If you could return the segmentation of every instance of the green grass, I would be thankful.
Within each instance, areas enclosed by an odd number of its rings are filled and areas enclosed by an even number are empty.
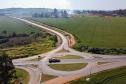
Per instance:
[[[63,59],[81,59],[83,57],[72,55],[67,55],[67,56],[55,57],[52,58]]]
[[[83,17],[85,16],[81,17],[65,18],[60,18],[56,19],[54,18],[50,18],[46,19],[48,18],[42,19],[43,18],[38,18],[35,20],[46,24],[47,24],[51,26],[56,26],[54,27],[60,28],[68,32],[74,34],[72,35],[76,35],[83,44],[86,45],[93,47],[104,48],[126,48],[126,38],[125,40],[126,34],[126,17],[101,17],[97,16],[91,17],[87,16]]]
[[[18,78],[18,79],[22,79],[23,84],[28,84],[29,78],[29,73],[24,70],[20,69],[16,69],[16,74]]]
[[[89,80],[88,82],[84,80],[87,78],[83,77],[78,80],[73,81],[69,84],[126,84],[126,67],[123,67],[121,68],[110,70],[105,71],[95,74],[92,75],[90,81]]]
[[[27,24],[15,19],[3,16],[0,16],[0,33],[5,30],[8,32],[6,33],[13,33],[11,32],[21,33],[25,33],[38,32],[40,31],[40,29],[36,29],[36,28],[32,26]]]
[[[41,82],[44,82],[49,80],[52,79],[56,78],[57,76],[50,75],[44,74],[42,74]]]
[[[18,45],[13,47],[1,49],[4,51],[11,57],[14,58],[26,57],[35,55],[47,52],[53,49],[54,41],[50,40],[48,36],[47,38],[40,39],[40,40],[36,42],[32,42],[32,43],[27,45],[19,46]],[[41,31],[41,29],[35,27],[20,21],[15,19],[3,16],[0,16],[0,35],[2,35],[2,33],[5,29],[7,32],[7,34],[12,34],[14,32],[18,33],[16,34],[21,34],[23,33],[28,34],[32,32],[36,32],[37,33]]]
[[[31,44],[28,45],[15,47],[3,49],[3,51],[5,51],[10,57],[15,58],[22,57],[26,57],[35,55],[47,52],[53,49],[55,47],[52,47],[53,43],[52,41],[46,38],[47,39],[43,39],[43,40],[39,42],[35,42]]]
[[[107,64],[108,63],[112,63],[110,62],[97,62],[98,65]]]
[[[78,70],[83,68],[88,64],[84,63],[76,63],[72,64],[49,64],[50,67],[57,70],[66,71],[71,71]]]

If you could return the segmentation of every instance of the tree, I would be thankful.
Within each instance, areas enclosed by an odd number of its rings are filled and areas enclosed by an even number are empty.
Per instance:
[[[79,10],[75,10],[74,13],[76,14],[80,14],[83,13]]]
[[[54,12],[54,17],[57,18],[59,17],[59,14],[57,9],[55,7]]]
[[[37,18],[38,18],[38,15],[39,14],[35,13],[31,16]]]
[[[3,34],[7,34],[7,31],[5,30],[2,31]]]
[[[16,37],[17,36],[16,32],[13,32],[12,35],[12,37]]]
[[[68,14],[66,10],[62,11],[61,12],[62,17],[67,18],[68,16]]]
[[[7,54],[3,52],[1,52],[0,55],[0,84],[9,84],[13,81],[12,80],[16,78],[16,73],[15,68],[12,62],[11,58],[9,58]]]

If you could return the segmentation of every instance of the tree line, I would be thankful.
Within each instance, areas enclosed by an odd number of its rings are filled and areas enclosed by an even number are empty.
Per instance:
[[[108,16],[126,16],[126,9],[121,9],[117,10],[110,11],[98,10],[74,10],[74,14],[91,14],[95,15]]]
[[[0,52],[0,84],[14,84],[14,81],[17,79],[16,72],[15,68],[12,62],[12,59],[9,57],[8,56],[5,52],[1,51]]]
[[[60,17],[65,18],[69,17],[68,16],[68,14],[67,10],[61,10],[55,9],[51,12],[47,12],[35,13],[32,15],[32,17],[41,18],[39,17],[44,18],[62,18]]]
[[[0,49],[11,47],[24,45],[31,44],[33,42],[37,42],[43,39],[48,37],[50,39],[48,40],[53,40],[54,42],[54,46],[53,44],[54,48],[57,41],[57,37],[54,35],[52,35],[43,31],[37,32],[23,33],[18,34],[18,33],[15,32],[9,33],[5,30],[3,30],[0,35]]]
[[[106,54],[111,55],[119,55],[126,54],[126,48],[104,48],[92,47],[84,44],[76,37],[77,38],[77,42],[73,48],[81,52],[86,52],[90,53],[99,54],[108,55]]]

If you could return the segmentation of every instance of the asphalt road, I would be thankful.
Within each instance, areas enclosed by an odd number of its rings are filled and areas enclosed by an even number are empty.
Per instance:
[[[13,62],[15,65],[16,66],[20,66],[21,68],[27,65],[33,65],[31,64],[38,65],[38,68],[34,69],[34,67],[29,67],[32,68],[32,71],[28,69],[30,68],[25,67],[26,70],[26,68],[29,70],[27,70],[30,74],[30,79],[29,84],[40,84],[40,81],[39,81],[41,77],[40,75],[41,73],[53,75],[58,76],[74,76],[79,75],[79,77],[84,76],[86,76],[90,74],[90,70],[92,69],[91,73],[92,72],[93,73],[108,69],[114,68],[126,65],[126,56],[117,56],[105,55],[101,55],[85,53],[79,52],[73,49],[69,48],[68,42],[66,37],[62,34],[61,33],[47,27],[45,27],[41,25],[35,23],[27,20],[15,17],[11,17],[17,19],[28,24],[30,24],[32,25],[40,28],[53,33],[60,37],[62,40],[62,44],[57,48],[47,53],[42,54],[31,57],[19,59],[13,60]],[[62,62],[58,64],[81,63],[88,63],[88,65],[86,67],[76,71],[63,71],[55,70],[49,67],[48,64],[49,64],[48,61],[49,59],[55,56],[63,56],[66,55],[77,55],[81,57],[83,57],[83,59],[65,59],[60,61]],[[28,61],[30,60],[38,57],[39,56],[43,57],[45,58],[38,62],[36,61]],[[72,80],[72,78],[70,78],[66,81],[64,80],[58,83],[59,84],[61,84]],[[97,62],[110,62],[105,64],[99,65],[97,63]],[[70,52],[64,52],[58,53],[63,49],[64,49]],[[53,84],[57,84],[56,81],[58,81],[58,77],[57,80],[52,83]]]
[[[25,67],[27,66],[16,66],[16,68],[22,69],[28,72],[30,77],[29,82],[29,84],[40,84],[41,78],[41,71],[40,73],[39,69],[34,68],[30,66]]]

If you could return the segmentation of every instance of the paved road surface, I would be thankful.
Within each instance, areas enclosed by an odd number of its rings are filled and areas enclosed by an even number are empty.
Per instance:
[[[66,37],[62,34],[61,33],[47,27],[45,27],[41,25],[35,23],[27,20],[15,17],[11,17],[17,19],[28,24],[30,24],[43,29],[45,30],[53,33],[60,37],[62,40],[62,44],[57,48],[47,53],[46,53],[39,55],[40,56],[45,58],[43,59],[39,62],[35,62],[27,61],[33,59],[38,57],[39,56],[38,55],[31,57],[20,59],[13,60],[13,63],[17,66],[21,65],[21,68],[25,66],[24,65],[34,64],[40,66],[36,69],[35,70],[32,66],[31,71],[28,66],[27,70],[30,74],[30,79],[29,84],[40,84],[40,81],[39,81],[41,77],[40,75],[41,73],[53,75],[60,76],[71,76],[73,77],[66,80],[68,81],[63,80],[63,81],[65,81],[58,84],[62,84],[62,83],[72,80],[74,76],[80,76],[78,77],[89,75],[91,67],[92,69],[93,67],[92,73],[98,72],[104,70],[118,67],[123,66],[125,66],[126,65],[125,60],[126,62],[126,56],[117,56],[105,55],[101,55],[85,53],[79,52],[73,49],[69,48],[68,42]],[[56,56],[63,56],[66,55],[77,55],[82,57],[85,59],[67,59],[61,60],[61,63],[59,64],[74,63],[88,63],[88,65],[86,67],[76,71],[61,71],[55,70],[49,67],[48,64],[48,60],[53,57]],[[97,65],[97,62],[110,62],[110,63],[99,65]],[[64,49],[68,51],[70,52],[57,53],[62,50],[63,49]],[[56,84],[57,83],[55,82],[60,80],[60,78],[58,79],[57,77],[56,81],[52,81],[56,83],[52,83],[52,84]],[[26,67],[25,68],[26,70]],[[65,77],[64,78],[65,80]]]

